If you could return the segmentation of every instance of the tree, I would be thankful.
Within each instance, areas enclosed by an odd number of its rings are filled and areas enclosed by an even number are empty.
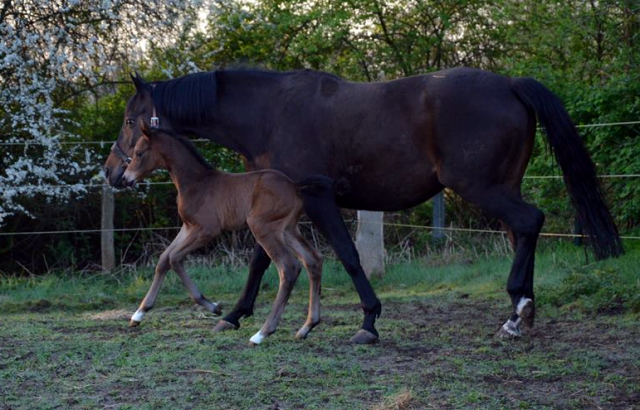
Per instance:
[[[3,145],[4,156],[0,160],[0,225],[8,216],[17,212],[29,214],[28,198],[37,198],[39,202],[49,202],[68,198],[85,190],[84,183],[98,171],[101,160],[93,157],[91,150],[64,145],[69,141],[80,137],[69,131],[79,127],[74,118],[74,110],[89,100],[86,92],[111,83],[121,76],[129,63],[143,59],[143,37],[157,43],[168,43],[194,19],[194,11],[190,2],[150,0],[65,0],[53,2],[46,0],[4,0],[0,5],[0,104],[4,108],[0,115],[0,140]]]

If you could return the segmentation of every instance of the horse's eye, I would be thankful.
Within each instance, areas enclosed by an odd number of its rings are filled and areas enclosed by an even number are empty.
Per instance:
[[[143,152],[136,152],[136,157],[141,158],[143,156]]]
[[[135,123],[133,119],[127,119],[125,122],[127,126],[132,127],[133,127],[134,123]]]

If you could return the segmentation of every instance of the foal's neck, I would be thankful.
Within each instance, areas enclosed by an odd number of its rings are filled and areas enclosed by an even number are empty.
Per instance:
[[[203,159],[199,158],[182,142],[175,138],[168,136],[163,136],[163,140],[160,149],[160,153],[163,159],[165,167],[169,172],[171,178],[179,193],[183,192],[191,186],[204,178],[211,179],[215,177],[219,172],[203,163]]]

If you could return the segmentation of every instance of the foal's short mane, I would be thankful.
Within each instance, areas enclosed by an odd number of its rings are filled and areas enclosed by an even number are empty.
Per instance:
[[[213,170],[214,168],[202,155],[192,142],[187,138],[180,135],[175,134],[167,130],[163,129],[158,129],[153,131],[153,132],[158,134],[162,134],[179,142],[186,147],[191,154],[196,158],[198,162],[208,169]]]

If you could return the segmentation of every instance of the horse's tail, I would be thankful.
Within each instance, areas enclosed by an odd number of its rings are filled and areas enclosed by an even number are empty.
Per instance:
[[[587,242],[592,248],[597,259],[602,259],[613,256],[619,256],[624,252],[617,228],[605,203],[603,195],[596,173],[595,167],[573,123],[558,97],[536,80],[529,78],[513,79],[512,88],[515,93],[528,109],[535,111],[536,115],[546,134],[550,147],[563,173],[565,184],[570,195],[571,201],[577,212],[577,219],[582,225],[585,234],[588,238]]]

